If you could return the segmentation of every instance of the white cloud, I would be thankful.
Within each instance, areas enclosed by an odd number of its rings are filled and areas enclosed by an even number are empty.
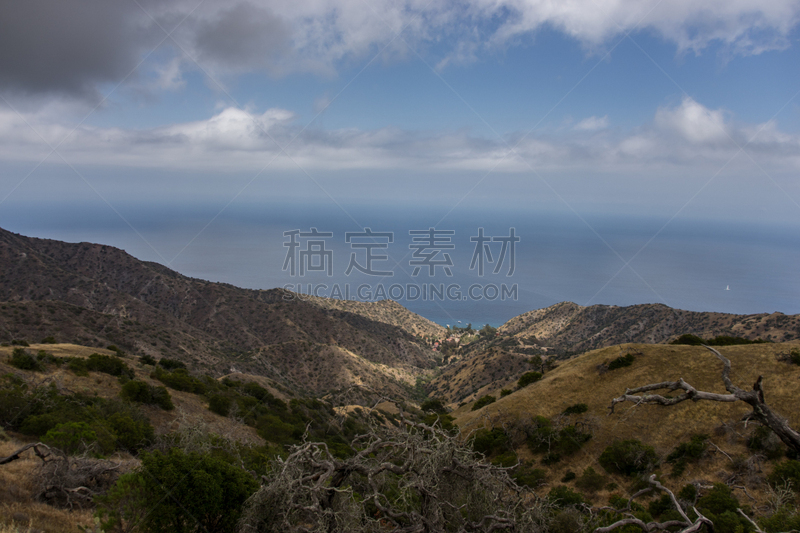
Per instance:
[[[181,69],[194,68],[183,52],[198,60],[204,70],[219,75],[263,70],[279,76],[302,71],[334,76],[341,67],[380,52],[383,60],[414,57],[406,43],[425,54],[429,48],[436,51],[430,62],[443,69],[447,64],[473,61],[490,49],[517,45],[520,36],[531,35],[544,26],[555,28],[591,49],[601,48],[629,32],[650,31],[675,44],[679,51],[700,51],[717,41],[731,54],[748,55],[788,47],[790,33],[800,20],[799,0],[604,0],[432,0],[207,0],[199,5],[193,0],[141,1],[142,10],[132,5],[106,9],[99,0],[73,14],[56,0],[35,0],[28,10],[0,10],[0,29],[7,25],[6,45],[17,50],[6,69],[0,68],[0,85],[32,94],[56,93],[97,97],[97,84],[124,80],[142,57],[170,33],[180,47],[172,47],[173,58],[184,58],[180,63],[161,58],[166,66],[158,80],[168,91],[181,84]],[[101,23],[91,17],[93,7],[103,7]],[[20,28],[34,28],[36,32],[21,32]],[[134,75],[127,82],[136,83]]]
[[[584,131],[593,131],[602,129],[606,129],[608,126],[608,116],[606,115],[602,117],[591,116],[581,121],[573,127],[575,130]]]
[[[767,168],[800,171],[800,136],[780,131],[774,123],[735,125],[722,110],[711,110],[688,98],[677,105],[658,109],[651,124],[627,132],[598,129],[607,119],[595,117],[581,121],[593,126],[569,133],[544,134],[522,138],[511,136],[505,141],[473,137],[464,132],[419,132],[388,128],[372,130],[311,128],[301,131],[292,112],[274,107],[259,114],[233,107],[224,108],[208,119],[146,130],[129,130],[81,126],[74,131],[45,112],[22,115],[0,108],[0,161],[38,161],[49,152],[48,142],[72,163],[135,167],[258,171],[269,163],[273,169],[296,169],[298,165],[309,170],[360,169],[437,169],[530,172],[531,168],[555,172],[578,169],[585,171],[637,172],[670,167],[719,169],[743,146]]]
[[[680,105],[675,108],[661,108],[656,112],[655,123],[658,127],[676,132],[688,141],[695,142],[712,142],[728,140],[730,136],[726,125],[723,110],[709,110],[689,97],[685,97]]]

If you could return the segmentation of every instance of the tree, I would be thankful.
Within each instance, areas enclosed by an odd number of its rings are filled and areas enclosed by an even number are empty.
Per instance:
[[[122,531],[128,531],[135,527],[142,531],[153,532],[171,531],[177,533],[225,533],[234,531],[243,503],[257,489],[258,483],[243,470],[211,455],[192,452],[187,453],[174,447],[167,454],[157,451],[143,455],[141,468],[120,477],[117,483],[100,502],[100,515],[105,529],[115,528]],[[142,513],[143,508],[149,512]]]
[[[758,377],[751,391],[744,390],[733,384],[730,378],[731,362],[714,348],[704,346],[709,350],[723,363],[722,380],[729,394],[722,394],[699,391],[681,378],[674,382],[665,382],[650,384],[632,389],[627,389],[625,393],[619,397],[612,400],[609,412],[613,413],[616,404],[628,401],[637,404],[652,403],[667,406],[672,406],[687,400],[698,401],[704,400],[722,402],[732,402],[743,401],[754,409],[743,418],[749,421],[755,421],[769,428],[790,448],[800,454],[800,433],[791,427],[786,419],[776,413],[766,404],[762,383],[762,376]],[[666,397],[659,394],[641,394],[659,390],[673,391],[681,390],[685,392],[676,396]]]
[[[276,460],[265,484],[247,501],[239,527],[240,533],[333,532],[363,533],[377,531],[391,531],[398,533],[452,531],[456,532],[529,531],[533,533],[546,531],[549,503],[538,499],[511,479],[506,469],[486,463],[459,438],[434,427],[402,420],[402,427],[374,429],[353,443],[360,450],[345,460],[334,457],[324,443],[308,442],[292,447],[287,458]]]

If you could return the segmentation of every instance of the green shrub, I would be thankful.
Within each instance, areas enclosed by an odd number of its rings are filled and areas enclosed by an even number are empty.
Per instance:
[[[116,437],[116,446],[131,453],[135,453],[151,444],[154,439],[154,428],[146,417],[136,419],[128,413],[120,412],[116,412],[107,417],[107,422]]]
[[[209,399],[209,410],[221,416],[228,416],[233,403],[232,399],[228,396],[220,394],[214,394]]]
[[[17,348],[13,349],[9,364],[22,370],[37,371],[41,371],[43,368],[41,364],[30,354],[22,348]]]
[[[531,371],[523,374],[519,379],[517,384],[518,388],[523,388],[532,383],[539,381],[543,377],[542,373],[535,371]]]
[[[765,426],[757,426],[747,440],[747,445],[749,449],[761,453],[769,459],[774,460],[784,456],[784,447],[781,440],[775,434],[771,429]]]
[[[423,423],[427,425],[432,426],[436,425],[440,427],[445,431],[449,431],[455,429],[454,420],[455,420],[451,415],[447,414],[430,413],[423,418]]]
[[[167,358],[163,358],[159,361],[158,365],[162,367],[163,369],[167,370],[182,369],[186,370],[187,368],[186,364],[180,361]]]
[[[473,439],[472,446],[475,451],[488,456],[506,449],[508,446],[508,437],[502,428],[493,428],[491,429],[483,428],[475,432]]]
[[[683,474],[688,463],[697,461],[704,455],[707,445],[708,435],[702,434],[692,436],[689,442],[685,442],[680,444],[667,456],[666,461],[674,465],[673,469],[671,473],[671,477],[677,477]]]
[[[560,485],[550,490],[546,498],[556,507],[561,508],[586,503],[586,501],[582,494],[574,491],[568,487],[563,485]]]
[[[511,394],[512,394],[512,390],[508,389],[502,389],[500,393],[500,397],[502,398]]]
[[[608,370],[613,370],[633,365],[635,358],[633,354],[628,353],[624,356],[621,356],[611,361],[608,366]]]
[[[650,446],[645,445],[635,438],[628,440],[620,440],[616,441],[610,445],[603,451],[598,460],[601,466],[609,473],[617,473],[628,476],[647,472],[653,469],[658,463],[658,457],[654,449]]]
[[[584,413],[588,411],[588,405],[585,403],[580,403],[567,407],[563,412],[564,415],[579,414]]]
[[[496,398],[490,395],[486,395],[477,400],[475,404],[473,405],[471,411],[475,411],[485,406],[495,402]]]
[[[47,337],[46,337],[41,340],[41,344],[57,344],[57,342],[54,336],[49,336]]]
[[[135,517],[139,520],[139,528],[146,533],[159,533],[165,531],[184,533],[199,531],[210,533],[235,533],[243,503],[258,487],[258,483],[246,472],[216,457],[194,453],[185,453],[179,449],[171,449],[167,455],[159,452],[143,454],[141,467],[136,471],[121,476],[107,496],[99,499],[98,514],[101,518],[103,528],[110,531]],[[148,512],[141,513],[142,508]]]
[[[139,380],[131,380],[122,386],[120,396],[124,399],[135,402],[140,403],[157,405],[165,410],[172,410],[174,407],[169,394],[165,387],[155,387]]]
[[[518,484],[532,488],[536,488],[545,483],[546,481],[546,471],[543,469],[535,469],[523,468],[512,476],[513,478]]]
[[[441,399],[436,398],[432,398],[423,402],[420,407],[422,411],[432,411],[436,413],[442,414],[447,413],[447,409]]]
[[[160,381],[172,389],[201,395],[206,393],[207,388],[204,382],[190,375],[185,368],[178,368],[171,372],[165,371],[158,365],[150,376]]]
[[[796,349],[793,349],[790,353],[789,357],[789,361],[793,364],[798,365],[800,365],[800,351]]]
[[[78,453],[87,451],[90,446],[98,440],[97,435],[88,423],[84,422],[69,422],[59,424],[47,432],[42,439],[44,443],[61,450],[69,455],[73,455]]]
[[[89,371],[87,363],[85,359],[77,357],[68,358],[68,363],[67,368],[74,373],[79,376],[89,376]]]
[[[683,334],[676,339],[669,343],[675,345],[693,345],[697,346],[701,345],[706,344],[706,341],[700,337],[692,334]]]
[[[143,364],[155,366],[158,362],[152,356],[148,355],[144,355],[139,358],[141,364]]]
[[[604,487],[607,480],[605,476],[595,471],[592,467],[587,467],[579,478],[575,482],[575,486],[588,493],[593,493],[598,491]]]
[[[118,357],[94,353],[90,355],[86,363],[88,370],[104,373],[114,376],[132,379],[135,377],[135,372],[123,361]]]
[[[775,533],[791,531],[800,531],[800,512],[795,506],[785,505],[780,508],[770,516],[760,520],[760,527],[767,533]]]
[[[553,464],[563,457],[568,456],[576,452],[591,438],[591,434],[582,432],[572,425],[556,430],[552,425],[551,421],[545,417],[537,416],[534,420],[526,442],[533,453],[546,453],[542,461],[546,464]]]
[[[727,511],[731,511],[735,512],[739,507],[739,503],[737,499],[733,494],[732,489],[723,483],[716,483],[711,490],[701,497],[697,503],[697,508],[702,511],[704,510],[714,514],[721,514]]]
[[[787,482],[791,483],[795,491],[800,491],[800,461],[796,460],[788,460],[775,467],[772,473],[768,478],[769,482],[773,485],[779,485]]]
[[[561,480],[562,483],[566,483],[573,480],[577,477],[576,473],[572,471],[567,471]]]
[[[27,341],[23,340],[16,340],[16,339],[11,341],[11,345],[14,346],[18,346],[29,347],[29,343]]]

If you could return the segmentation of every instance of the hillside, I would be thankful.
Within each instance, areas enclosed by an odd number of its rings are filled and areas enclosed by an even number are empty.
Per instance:
[[[219,375],[229,373],[233,364],[238,371],[267,376],[298,392],[320,394],[356,384],[401,394],[422,374],[434,367],[434,352],[417,337],[418,333],[435,334],[439,329],[393,302],[377,306],[359,305],[322,305],[302,299],[280,289],[257,291],[190,278],[157,264],[138,260],[121,250],[97,244],[64,242],[24,237],[0,229],[0,303],[0,338],[37,340],[52,335],[60,342],[74,342],[96,346],[116,345],[131,353],[178,359]],[[318,355],[325,354],[325,364],[320,364]]]
[[[705,338],[711,338],[722,335],[742,337],[753,340],[758,338],[780,342],[800,339],[800,315],[791,316],[776,312],[771,314],[738,315],[712,312],[697,312],[674,309],[662,304],[646,304],[623,307],[603,305],[585,307],[569,302],[563,302],[547,308],[531,311],[515,317],[499,328],[500,333],[518,338],[533,338],[548,352],[562,353],[566,351],[576,353],[627,342],[656,344],[666,342],[682,334],[689,333]]]
[[[753,459],[755,452],[747,447],[747,440],[759,426],[754,424],[745,425],[740,418],[750,410],[744,403],[687,402],[671,407],[649,405],[637,406],[627,403],[617,405],[614,414],[608,414],[611,400],[633,387],[681,378],[699,390],[726,393],[720,378],[722,363],[703,347],[660,345],[625,344],[591,351],[563,362],[538,381],[501,398],[498,390],[491,390],[497,401],[475,411],[467,404],[451,413],[464,434],[484,428],[505,428],[521,461],[532,461],[542,472],[544,484],[555,486],[569,470],[579,474],[589,467],[606,474],[598,459],[604,449],[617,440],[637,439],[653,447],[663,462],[680,442],[687,442],[693,435],[705,434],[720,451],[711,446],[700,462],[689,465],[685,472],[675,477],[666,476],[674,467],[664,461],[659,469],[666,484],[676,490],[694,480],[706,485],[721,482],[743,486],[763,504],[766,497],[763,481],[771,468],[766,455]],[[800,427],[800,411],[797,407],[797,399],[800,395],[800,366],[790,363],[785,356],[800,349],[800,343],[784,343],[725,347],[718,350],[732,361],[731,377],[735,384],[748,390],[761,375],[768,404],[788,420],[794,428]],[[537,416],[548,417],[557,427],[572,424],[590,433],[592,437],[574,454],[547,466],[541,455],[532,453],[526,441]],[[623,354],[633,354],[633,365],[608,371],[602,367]],[[622,476],[606,476],[606,483],[614,482],[625,493],[632,481]],[[585,403],[588,410],[582,414],[564,415],[566,408]],[[595,498],[601,501],[610,494],[611,490],[600,489]],[[741,501],[749,501],[740,488],[736,493]]]

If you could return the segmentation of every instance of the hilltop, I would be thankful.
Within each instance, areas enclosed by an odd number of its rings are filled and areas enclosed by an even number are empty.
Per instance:
[[[0,303],[0,338],[38,340],[52,335],[58,341],[102,347],[113,344],[131,353],[182,360],[197,369],[220,375],[236,371],[264,375],[295,391],[317,395],[355,385],[404,396],[419,376],[434,368],[436,355],[419,335],[436,335],[442,329],[393,302],[370,304],[308,300],[282,289],[252,290],[187,277],[156,263],[141,261],[114,247],[87,243],[71,243],[26,237],[0,230]]]

